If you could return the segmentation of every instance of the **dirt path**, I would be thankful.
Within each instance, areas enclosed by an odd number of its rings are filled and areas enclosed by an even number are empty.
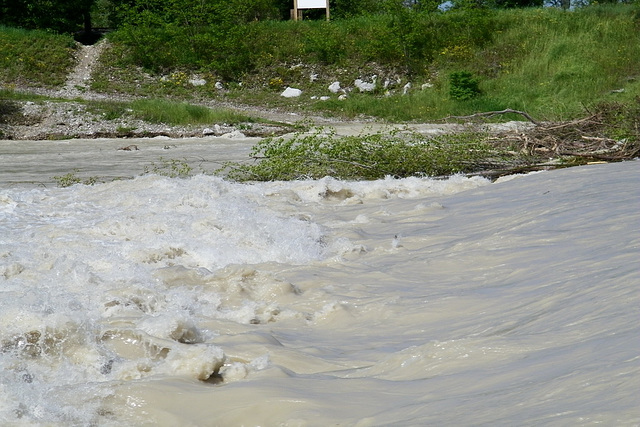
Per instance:
[[[64,86],[61,90],[62,95],[68,95],[74,97],[83,97],[83,94],[90,89],[89,83],[93,69],[102,52],[107,45],[106,39],[104,39],[93,45],[81,45],[77,56],[79,60],[74,70],[70,73]]]

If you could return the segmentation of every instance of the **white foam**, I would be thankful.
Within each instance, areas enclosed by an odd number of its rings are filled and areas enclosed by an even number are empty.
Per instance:
[[[637,256],[640,245],[639,212],[631,201],[638,196],[638,163],[593,166],[529,175],[493,184],[484,179],[456,176],[443,180],[412,178],[357,183],[332,179],[246,184],[232,183],[206,175],[182,180],[151,176],[93,186],[0,191],[0,406],[0,421],[5,424],[48,425],[206,423],[279,425],[294,420],[318,424],[527,424],[600,422],[604,424],[632,424],[638,420],[633,396],[638,387]]]

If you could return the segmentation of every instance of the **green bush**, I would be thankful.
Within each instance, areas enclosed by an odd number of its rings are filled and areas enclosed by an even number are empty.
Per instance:
[[[474,78],[470,72],[462,71],[457,72],[450,73],[450,86],[449,93],[451,98],[455,100],[463,101],[472,99],[480,95],[481,93],[478,80]]]
[[[429,139],[418,133],[394,129],[375,133],[341,137],[332,132],[326,133],[321,130],[306,134],[300,133],[292,137],[267,138],[259,142],[252,150],[251,157],[259,161],[255,164],[228,163],[217,172],[237,181],[257,181],[290,180],[308,178],[314,179],[330,176],[341,179],[379,179],[388,176],[398,177],[421,176],[437,176],[472,170],[489,154],[489,146],[484,143],[480,135],[471,133],[450,134]]]

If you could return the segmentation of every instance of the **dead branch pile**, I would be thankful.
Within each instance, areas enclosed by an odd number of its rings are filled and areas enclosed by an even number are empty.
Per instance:
[[[495,148],[495,156],[482,164],[476,164],[476,174],[491,176],[499,176],[513,173],[571,165],[583,164],[595,161],[620,161],[640,157],[640,97],[634,103],[625,105],[616,103],[599,105],[596,111],[583,118],[565,122],[540,122],[523,112],[512,110],[496,111],[476,114],[469,116],[448,118],[478,121],[501,114],[520,114],[535,125],[525,132],[513,132],[489,133],[484,140]]]
[[[589,160],[618,161],[637,157],[640,153],[640,130],[636,121],[636,131],[623,137],[614,137],[610,135],[623,134],[623,132],[616,132],[616,124],[607,121],[603,113],[599,112],[582,119],[561,123],[549,123],[539,124],[525,134],[518,134],[508,133],[491,136],[488,141],[498,148],[504,148],[523,153],[534,158],[580,157]]]

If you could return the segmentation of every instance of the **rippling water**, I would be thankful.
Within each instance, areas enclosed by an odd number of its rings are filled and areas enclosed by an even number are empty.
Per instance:
[[[420,179],[345,182],[329,179],[283,183],[237,184],[204,175],[185,180],[150,176],[104,184],[56,189],[2,189],[0,195],[0,422],[5,425],[285,425],[289,426],[352,425],[637,425],[640,421],[640,270],[640,163],[630,162],[537,173],[493,183],[480,178]]]

